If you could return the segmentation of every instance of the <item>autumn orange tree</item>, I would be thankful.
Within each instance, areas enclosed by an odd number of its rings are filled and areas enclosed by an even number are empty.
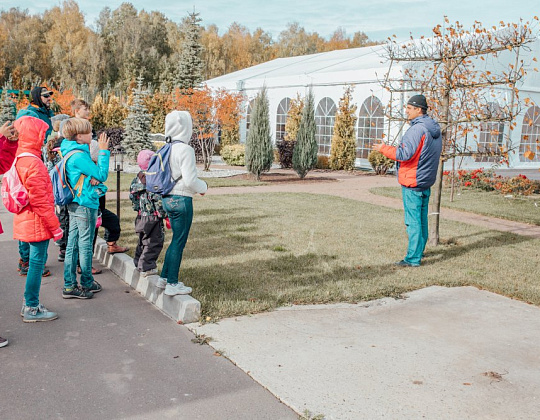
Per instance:
[[[229,92],[223,90],[213,91],[205,85],[201,88],[184,90],[176,89],[172,94],[172,103],[173,109],[188,111],[191,115],[193,120],[193,129],[196,141],[192,142],[197,154],[201,156],[205,172],[210,169],[211,160],[215,146],[215,141],[219,127],[220,127],[232,137],[236,131],[241,117],[241,104],[244,97],[240,94]]]
[[[213,111],[214,106],[214,102],[211,90],[206,85],[202,88],[198,89],[187,89],[183,90],[176,88],[172,95],[173,107],[178,110],[188,111],[192,117],[193,123],[193,130],[195,137],[192,141],[194,149],[202,156],[205,171],[209,170],[215,145],[215,131],[217,124],[217,120]]]
[[[239,131],[239,123],[242,116],[242,103],[244,99],[243,93],[231,92],[221,89],[216,92],[213,96],[214,100],[214,106],[217,120],[220,126],[221,132],[221,146],[238,144],[240,140]]]
[[[53,92],[54,103],[53,101],[53,110],[56,114],[60,113],[67,114],[72,116],[71,105],[70,107],[71,102],[75,99],[75,96],[72,89],[64,89],[60,90],[53,87],[46,86]]]
[[[504,159],[508,156],[509,146],[503,143],[487,150],[478,150],[477,133],[481,125],[489,127],[494,138],[500,135],[501,127],[505,127],[505,134],[509,139],[509,133],[515,126],[515,117],[520,113],[518,84],[527,74],[529,63],[524,60],[523,53],[531,51],[529,45],[538,38],[538,17],[531,22],[508,23],[500,22],[499,27],[486,28],[479,22],[475,22],[469,30],[458,22],[451,24],[445,16],[445,24],[434,28],[432,37],[399,42],[395,37],[389,38],[384,48],[384,55],[389,63],[389,68],[381,83],[391,94],[386,114],[394,130],[389,130],[390,140],[395,142],[403,129],[406,120],[403,114],[403,95],[422,93],[428,98],[429,112],[441,125],[443,148],[436,182],[433,188],[433,200],[431,206],[430,244],[435,245],[439,244],[439,228],[443,165],[446,160],[457,157],[496,153]],[[398,72],[393,66],[401,64],[401,68]]]

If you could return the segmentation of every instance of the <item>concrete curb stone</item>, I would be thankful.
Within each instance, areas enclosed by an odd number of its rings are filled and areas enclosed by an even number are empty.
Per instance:
[[[198,321],[200,317],[200,302],[189,295],[183,295],[169,296],[163,294],[164,290],[156,286],[159,275],[145,277],[141,275],[134,265],[131,257],[124,253],[114,254],[108,254],[106,241],[99,237],[96,242],[94,257],[102,264],[107,267],[128,285],[134,289],[166,315],[176,321],[186,324]]]

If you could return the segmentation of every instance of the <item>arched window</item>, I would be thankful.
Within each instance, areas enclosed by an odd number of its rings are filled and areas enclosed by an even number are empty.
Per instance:
[[[290,98],[286,97],[287,98],[282,99],[278,106],[276,116],[276,132],[275,137],[276,141],[284,140],[285,134],[285,127],[286,123],[287,115],[290,109]]]
[[[318,153],[324,155],[330,155],[331,143],[333,132],[335,119],[336,107],[335,103],[331,98],[325,97],[319,103],[315,112],[316,134],[316,139],[318,146]]]
[[[527,111],[524,117],[522,128],[521,138],[519,152],[520,161],[529,162],[540,162],[538,145],[540,142],[540,107],[536,106],[532,106]],[[534,158],[530,159],[524,155],[529,151],[534,153]]]
[[[500,154],[500,148],[503,144],[504,134],[504,123],[497,121],[488,121],[480,124],[480,130],[478,144],[478,152],[483,153],[489,153]],[[500,105],[496,102],[489,102],[487,105],[487,115],[491,115],[494,119],[502,116]],[[480,156],[475,157],[475,162],[494,162],[499,159],[495,156]]]
[[[256,99],[252,99],[248,104],[248,106],[246,116],[246,136],[245,138],[247,142],[247,139],[250,127],[251,119],[251,115],[253,108],[255,100]]]
[[[369,96],[363,103],[360,109],[357,127],[358,127],[356,157],[367,159],[372,147],[374,139],[383,139],[384,121],[384,112],[382,103],[376,96]]]

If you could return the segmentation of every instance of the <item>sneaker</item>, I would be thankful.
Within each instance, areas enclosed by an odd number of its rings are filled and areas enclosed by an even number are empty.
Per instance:
[[[165,292],[164,293],[169,296],[190,294],[192,292],[192,288],[190,287],[185,286],[182,282],[177,282],[179,283],[171,284],[167,284],[165,288]]]
[[[94,294],[99,292],[102,291],[102,287],[98,282],[94,280],[90,287],[83,287],[82,289],[85,291],[90,292]]]
[[[24,298],[23,299],[21,311],[20,313],[21,317],[24,317],[24,313],[26,306],[26,302]],[[39,304],[38,307],[42,308],[43,309],[47,309],[41,304]]]
[[[79,287],[74,287],[72,288],[63,288],[62,295],[64,299],[74,298],[83,299],[91,299],[93,296],[93,292],[84,289]]]
[[[8,340],[4,338],[0,337],[0,348],[3,347],[7,346],[8,344]]]
[[[41,304],[35,307],[30,307],[26,306],[24,313],[23,322],[30,323],[44,321],[50,321],[58,318],[57,313],[50,311]]]
[[[22,271],[20,270],[24,267],[28,268],[29,263],[28,261],[24,262],[20,257],[18,264],[17,272],[18,271]]]
[[[59,263],[60,262],[64,262],[65,260],[65,250],[60,250],[58,258]]]
[[[156,283],[156,287],[157,287],[161,289],[165,289],[167,285],[167,279],[165,278],[159,277]]]
[[[396,266],[403,267],[419,267],[419,264],[412,264],[408,262],[404,261],[406,260],[402,260],[393,264]]]
[[[141,276],[146,277],[154,275],[157,275],[158,271],[157,268],[153,268],[153,269],[146,271],[141,272]]]
[[[29,269],[28,264],[28,262],[26,266],[22,265],[20,270],[19,273],[20,276],[27,276],[28,270]],[[51,273],[49,269],[48,268],[44,268],[42,275],[42,277],[46,277],[51,276]]]

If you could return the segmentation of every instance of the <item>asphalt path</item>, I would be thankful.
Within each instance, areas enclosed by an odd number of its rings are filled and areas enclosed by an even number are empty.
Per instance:
[[[193,343],[194,335],[185,326],[176,324],[136,293],[106,268],[96,278],[104,289],[91,300],[61,299],[63,264],[56,261],[58,247],[50,243],[48,266],[54,275],[43,279],[40,297],[43,304],[60,315],[56,321],[31,324],[23,323],[20,314],[25,278],[18,275],[16,269],[18,258],[17,243],[11,239],[11,215],[2,208],[0,214],[5,233],[0,236],[0,335],[9,339],[9,346],[0,349],[0,418],[4,420],[47,419],[296,419],[297,415],[227,359],[215,354],[210,346]]]

